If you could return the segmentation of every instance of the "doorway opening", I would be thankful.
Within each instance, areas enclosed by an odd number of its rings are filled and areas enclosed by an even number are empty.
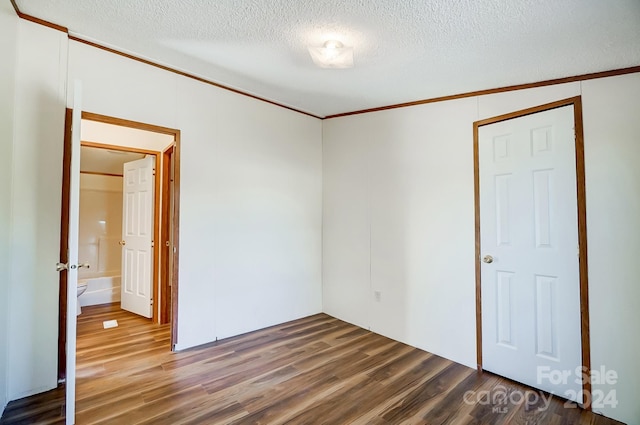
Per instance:
[[[123,309],[158,322],[158,305],[162,308],[167,302],[158,298],[159,259],[157,253],[161,227],[158,219],[160,212],[161,199],[157,188],[161,185],[160,152],[138,148],[123,147],[83,141],[81,145],[80,180],[79,263],[92,266],[79,269],[78,278],[84,288],[84,293],[77,298],[80,307],[92,305],[120,302]]]
[[[546,361],[562,365],[562,351],[556,351],[558,344],[563,342],[556,325],[563,326],[564,302],[572,305],[570,334],[575,351],[575,366],[582,368],[581,373],[570,378],[579,384],[578,389],[565,392],[565,397],[578,402],[587,410],[591,410],[591,384],[587,378],[591,371],[589,327],[584,149],[581,100],[579,96],[475,122],[474,127],[474,158],[476,313],[477,364],[480,371],[486,363],[514,364],[509,356],[523,356],[538,367],[534,372],[523,360],[517,367],[533,373],[534,383],[526,382],[522,378],[504,375],[534,387],[544,389],[540,371],[547,371]],[[547,264],[548,258],[569,258],[576,273],[564,275],[534,269],[536,264]],[[559,212],[575,229],[576,234],[563,233],[561,238],[555,231],[568,228],[554,221]],[[528,122],[517,130],[525,137],[513,136],[508,121]],[[572,297],[563,300],[561,287],[572,284]],[[541,124],[543,115],[563,122],[562,127],[547,123]],[[526,265],[524,279],[521,272],[510,266],[519,262]],[[520,237],[527,248],[517,252],[515,237]],[[484,251],[485,245],[502,253],[502,262],[493,253]],[[562,134],[564,151],[556,144],[555,134]],[[521,213],[514,215],[514,205],[519,205]],[[574,116],[566,118],[566,106]],[[525,321],[527,331],[520,334],[522,325]],[[560,207],[559,199],[569,203]],[[576,374],[579,369],[571,369],[570,374]],[[565,168],[556,169],[561,162]],[[523,258],[521,252],[531,253]],[[562,198],[561,193],[572,195]],[[523,204],[517,199],[527,199]],[[499,367],[506,370],[512,366]]]
[[[135,300],[137,307],[127,309],[150,319],[154,323],[171,325],[170,350],[174,349],[177,339],[178,241],[180,130],[90,113],[82,111],[81,156],[81,184],[86,189],[84,203],[88,218],[80,248],[81,262],[91,266],[83,271],[86,277],[94,277],[93,290],[89,292],[90,280],[85,293],[79,297],[80,305],[93,305],[121,301],[123,295],[130,299],[133,285],[144,284],[143,291],[132,291],[145,294],[146,300]],[[68,207],[70,174],[71,110],[67,109],[63,171],[61,259],[67,261],[68,227]],[[58,380],[63,381],[66,375],[66,316],[67,294],[66,273],[60,273]],[[141,217],[130,218],[139,209],[144,211],[144,221],[148,222],[147,241],[143,241],[144,249],[131,253],[135,240],[126,247],[126,239],[132,234],[123,228],[137,227]],[[128,171],[128,181],[148,180],[148,191],[137,198],[123,184]],[[145,161],[149,162],[145,176],[139,173],[143,167],[133,165]],[[132,264],[131,258],[143,258],[142,264]],[[128,198],[132,199],[129,211],[125,210]],[[135,225],[126,225],[127,217]],[[139,266],[144,274],[134,268]],[[81,204],[83,190],[81,185]]]

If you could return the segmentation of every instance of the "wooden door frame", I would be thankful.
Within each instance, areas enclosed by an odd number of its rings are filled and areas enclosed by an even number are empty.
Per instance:
[[[488,125],[566,106],[573,106],[574,113],[576,175],[577,207],[579,258],[579,284],[581,336],[581,356],[583,371],[582,376],[590,376],[591,368],[590,349],[589,312],[588,283],[587,245],[585,172],[584,153],[584,140],[581,95],[525,109],[506,114],[473,122],[474,186],[475,216],[475,277],[476,313],[477,369],[482,371],[482,336],[481,259],[479,158],[479,128]],[[589,379],[583,379],[582,385],[583,395],[583,408],[591,411],[591,384]]]
[[[178,323],[177,318],[178,306],[179,248],[178,241],[180,220],[179,219],[180,205],[179,207],[180,193],[180,164],[181,146],[180,141],[181,134],[178,129],[174,135],[175,140],[174,145],[163,152],[164,157],[167,159],[167,165],[172,173],[167,175],[168,183],[165,187],[170,189],[163,194],[163,199],[169,201],[165,204],[170,212],[171,220],[166,226],[167,234],[171,234],[167,265],[171,265],[170,268],[171,273],[170,280],[165,283],[164,287],[168,294],[166,299],[170,300],[169,311],[165,311],[165,314],[169,315],[171,324],[171,339],[170,343],[173,351],[178,341]]]
[[[160,275],[160,298],[162,300],[160,311],[160,324],[168,323],[171,312],[171,293],[170,289],[171,285],[169,275],[171,269],[170,260],[171,257],[170,252],[172,248],[171,239],[171,224],[170,220],[171,212],[171,186],[173,180],[171,175],[172,163],[174,156],[175,147],[171,145],[162,152],[162,192],[160,196],[162,197],[161,229],[161,233],[159,241],[161,250],[161,259],[160,264],[162,268]]]
[[[152,321],[163,324],[171,322],[171,350],[173,350],[177,341],[177,315],[179,223],[179,174],[180,130],[82,111],[82,119],[174,136],[174,143],[164,152],[86,141],[82,141],[81,146],[148,154],[155,155],[156,159],[154,210],[154,224],[153,311]],[[71,142],[71,127],[72,109],[67,108],[65,118],[61,220],[60,255],[61,261],[66,262],[68,246],[68,231],[70,176]],[[66,377],[66,294],[67,284],[66,273],[60,273],[58,360],[58,381]],[[173,185],[173,190],[168,191],[166,187],[162,187],[163,179],[162,172],[165,166],[162,161],[170,150],[174,169],[174,180],[165,182]],[[161,256],[160,237],[169,233],[171,228],[173,256]],[[167,200],[165,192],[173,194],[173,209],[159,207],[161,202]],[[159,272],[166,270],[164,262],[173,261],[171,277]],[[160,299],[160,309],[158,309],[157,299]],[[167,296],[158,297],[159,293]]]

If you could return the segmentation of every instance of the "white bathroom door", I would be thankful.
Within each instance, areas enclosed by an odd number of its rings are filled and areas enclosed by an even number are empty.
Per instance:
[[[71,425],[75,423],[76,366],[76,340],[78,265],[79,202],[80,194],[80,157],[82,102],[82,82],[75,80],[74,87],[71,133],[70,176],[69,185],[69,219],[68,242],[67,285],[67,308],[66,363],[66,376],[65,387],[66,409],[66,424]]]
[[[574,372],[581,366],[581,327],[578,243],[576,167],[573,106],[566,106],[480,127],[478,141],[480,194],[482,351],[483,369],[572,400],[581,401],[581,375]],[[566,377],[559,379],[558,371]]]
[[[152,318],[152,302],[153,232],[155,156],[149,155],[142,159],[124,164],[123,177],[123,186],[122,261],[121,309],[149,318]]]

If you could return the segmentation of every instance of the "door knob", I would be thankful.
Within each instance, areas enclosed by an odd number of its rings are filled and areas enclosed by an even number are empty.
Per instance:
[[[119,240],[119,245],[124,246],[126,245],[126,241],[122,240],[120,242]]]
[[[76,265],[70,265],[67,263],[56,263],[56,271],[60,272],[66,270],[71,269],[73,270],[81,268],[85,268],[89,269],[91,264],[87,263],[83,263]]]
[[[491,255],[485,255],[482,261],[485,263],[492,263],[494,259],[493,258]]]

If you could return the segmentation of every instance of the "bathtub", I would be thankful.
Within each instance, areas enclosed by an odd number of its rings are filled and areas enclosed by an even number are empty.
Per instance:
[[[79,279],[79,282],[87,282],[87,288],[85,292],[77,298],[81,307],[92,305],[120,302],[121,298],[121,276],[107,276],[105,277],[97,277],[86,279]]]

